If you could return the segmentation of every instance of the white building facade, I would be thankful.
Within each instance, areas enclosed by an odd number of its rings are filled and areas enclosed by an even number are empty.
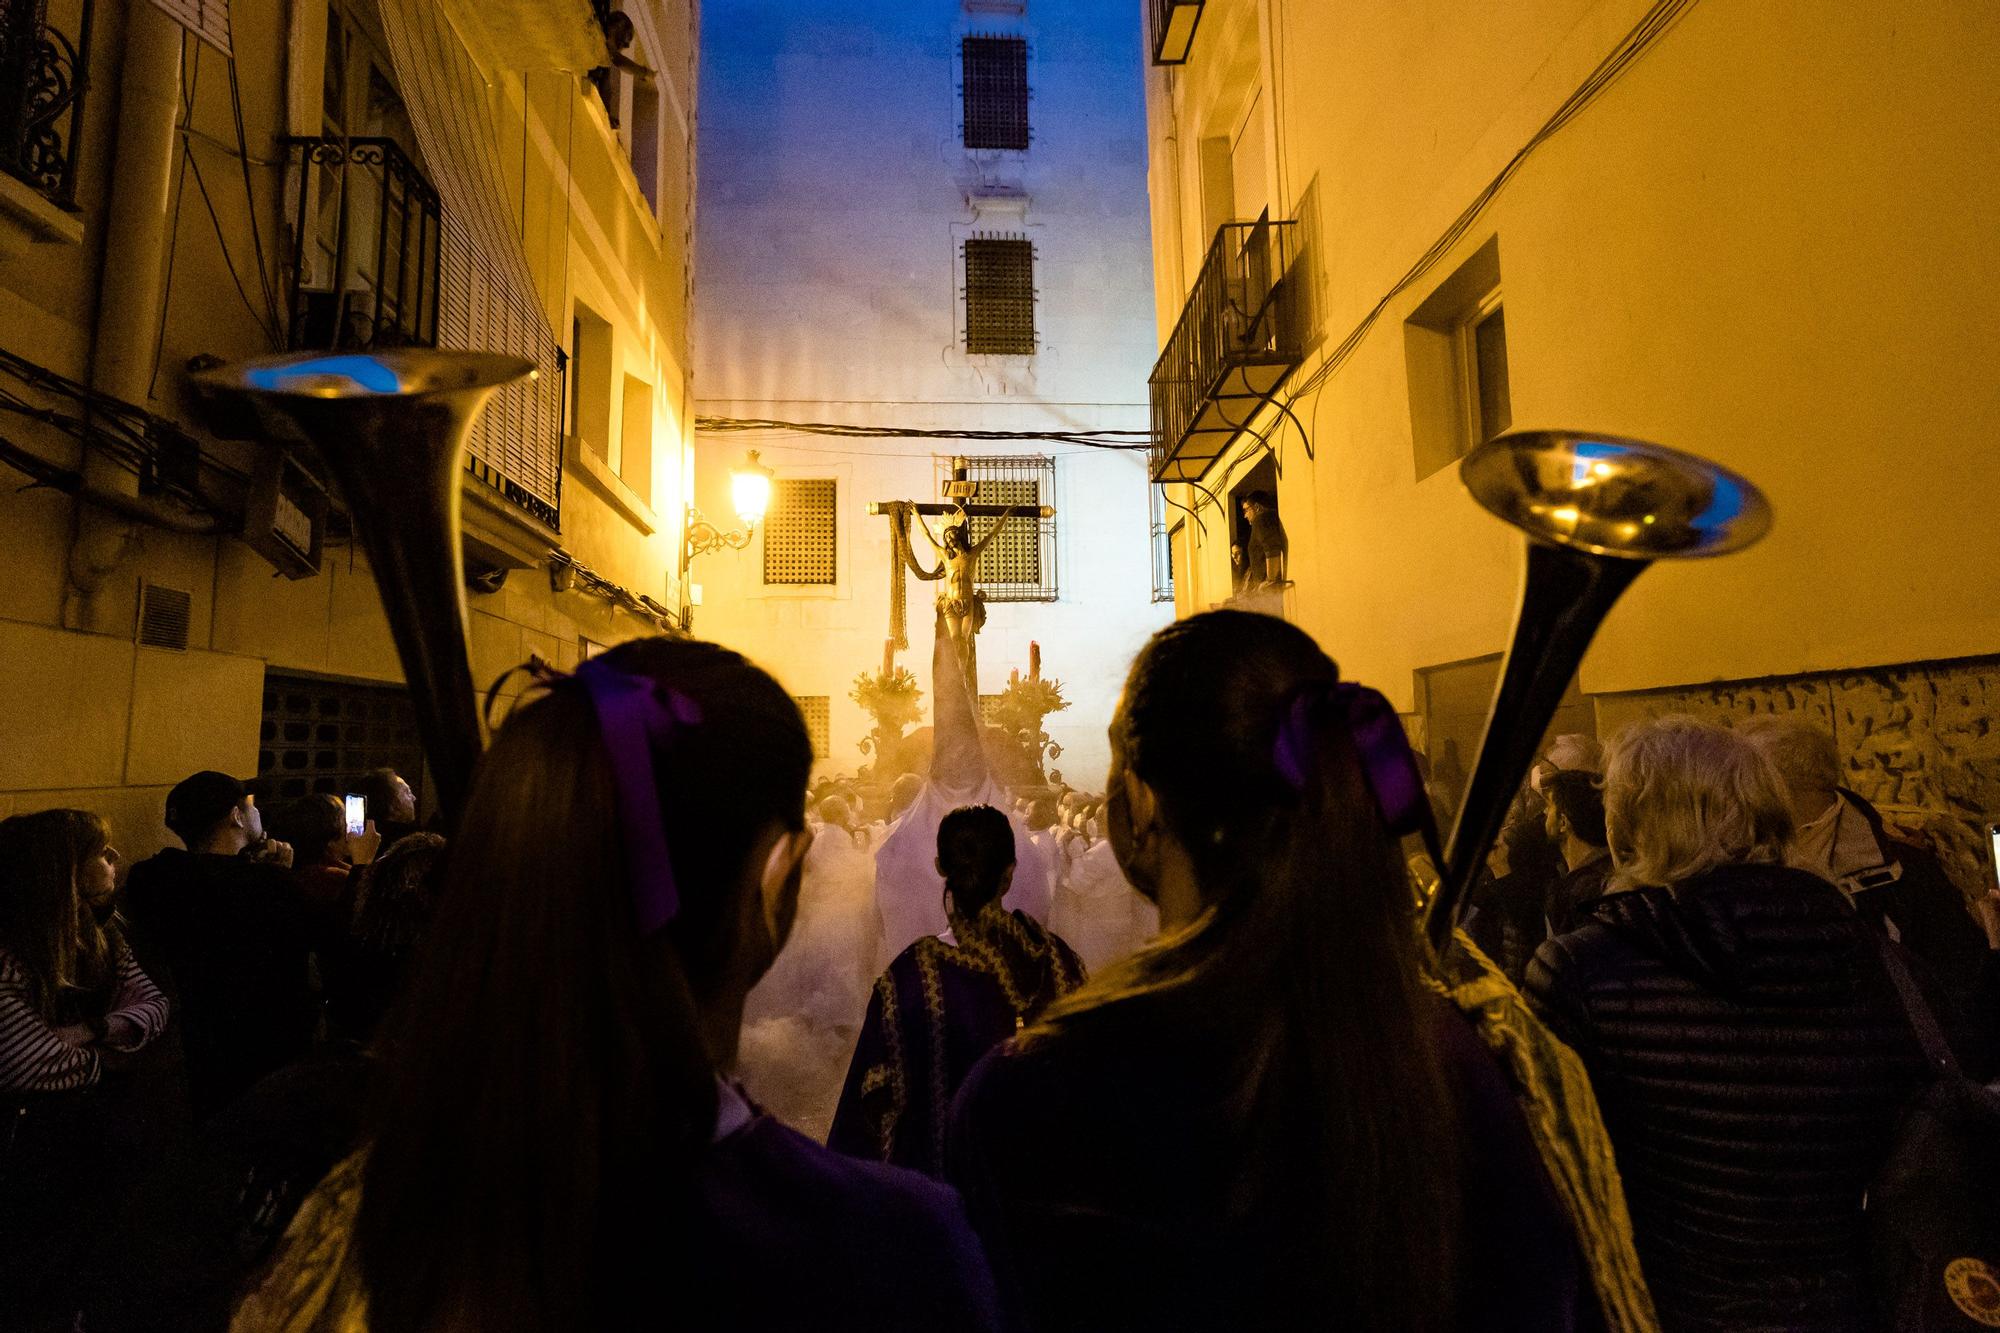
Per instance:
[[[891,526],[867,511],[871,501],[936,501],[952,455],[968,455],[983,500],[1052,505],[1054,519],[1015,525],[990,547],[981,568],[990,614],[979,644],[980,693],[996,695],[1040,643],[1045,675],[1061,680],[1070,707],[1044,724],[1063,753],[1051,763],[1071,784],[1096,787],[1108,761],[1104,730],[1130,657],[1173,610],[1165,569],[1157,570],[1144,452],[1056,440],[956,438],[952,432],[1143,432],[1154,335],[1140,38],[1127,4],[1113,0],[1059,6],[977,0],[856,7],[806,19],[776,0],[724,0],[704,6],[695,318],[697,408],[702,418],[836,424],[938,434],[858,438],[792,430],[697,430],[692,496],[717,528],[734,528],[729,477],[753,448],[776,476],[770,515],[745,545],[693,557],[694,632],[736,647],[770,669],[803,704],[828,773],[857,770],[871,720],[849,697],[856,676],[881,669],[890,622]],[[898,655],[930,695],[934,584],[908,581],[908,650]],[[922,535],[913,536],[919,559],[936,562]]]

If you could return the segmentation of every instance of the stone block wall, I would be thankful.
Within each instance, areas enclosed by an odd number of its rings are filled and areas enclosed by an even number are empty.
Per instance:
[[[1934,845],[1961,889],[1972,895],[1993,884],[1994,867],[1984,832],[1986,822],[2000,820],[2000,656],[1993,656],[1595,696],[1599,733],[1608,739],[1633,721],[1680,712],[1728,725],[1763,714],[1805,713],[1831,729],[1845,768],[1845,784],[1876,805],[1890,823]]]

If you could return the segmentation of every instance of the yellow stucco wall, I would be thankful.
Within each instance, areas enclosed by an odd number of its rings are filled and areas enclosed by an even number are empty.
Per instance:
[[[1347,364],[1294,407],[1313,433],[1315,464],[1285,427],[1280,498],[1293,549],[1290,612],[1353,672],[1412,707],[1413,671],[1498,650],[1510,624],[1521,568],[1520,539],[1470,503],[1450,470],[1416,480],[1402,321],[1478,245],[1498,236],[1515,427],[1580,427],[1656,439],[1736,466],[1769,492],[1779,523],[1761,547],[1727,560],[1655,567],[1612,615],[1582,672],[1590,693],[1961,656],[2000,651],[2000,568],[1992,423],[2000,417],[2000,267],[1994,264],[1992,219],[2000,212],[2000,12],[1988,5],[1774,2],[1697,4],[1604,94],[1531,156],[1451,255],[1390,304]],[[1316,183],[1325,283],[1316,296],[1326,343],[1341,340],[1647,10],[1635,0],[1529,0],[1497,7],[1423,1],[1358,10],[1287,0],[1211,0],[1188,68],[1152,76],[1155,219],[1176,200],[1184,219],[1199,193],[1199,138],[1240,135],[1244,104],[1271,118],[1265,165],[1281,213]],[[1211,542],[1196,553],[1199,609],[1228,587],[1226,547],[1210,507]],[[1199,229],[1184,225],[1182,252],[1157,255],[1161,281],[1194,271]]]
[[[0,729],[0,815],[71,804],[105,812],[129,860],[171,841],[159,820],[167,786],[200,767],[254,773],[266,668],[359,681],[397,682],[401,675],[366,558],[349,545],[329,546],[319,576],[291,582],[239,541],[146,530],[106,582],[88,632],[63,628],[63,590],[77,507],[50,491],[17,492],[19,475],[0,467]],[[689,130],[694,83],[687,4],[629,4],[659,73],[663,126],[659,212],[647,205],[604,110],[578,76],[538,65],[534,50],[479,50],[507,173],[502,185],[551,326],[567,345],[571,302],[582,298],[613,325],[617,387],[628,373],[653,386],[651,521],[642,525],[566,465],[559,541],[578,561],[634,591],[675,606],[682,482],[691,434],[687,300],[692,157]],[[115,163],[116,95],[127,24],[122,7],[98,5],[79,194],[84,233],[81,245],[31,244],[10,233],[0,242],[0,347],[74,378],[87,381],[106,204]],[[284,6],[237,6],[233,34],[263,240],[273,265],[287,251],[277,207],[283,176],[277,139],[291,118],[317,117],[321,37],[291,30]],[[180,366],[200,352],[232,359],[268,350],[232,283],[212,224],[189,177],[179,211],[171,284],[150,411],[181,415]],[[649,623],[578,591],[553,592],[545,568],[516,569],[498,593],[467,595],[474,674],[482,685],[533,653],[574,666],[584,639],[605,644],[648,631]],[[237,267],[254,284],[249,211],[230,146],[235,140],[226,71],[218,57],[191,43],[194,148]],[[135,646],[133,628],[141,579],[191,593],[190,651],[180,654]],[[73,443],[10,419],[0,433],[66,468],[81,462]],[[244,467],[257,445],[221,443],[215,456]],[[62,25],[69,10],[57,0],[50,20]]]

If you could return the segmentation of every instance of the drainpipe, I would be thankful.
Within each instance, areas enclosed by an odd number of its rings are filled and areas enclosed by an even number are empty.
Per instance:
[[[156,331],[164,298],[168,216],[180,100],[182,29],[154,4],[125,5],[125,41],[117,78],[118,104],[108,188],[100,216],[103,230],[98,297],[92,331],[90,382],[95,390],[142,407],[148,403]],[[62,616],[65,628],[105,632],[99,595],[106,581],[143,545],[142,527],[99,506],[78,504]],[[127,497],[140,506],[136,477],[126,468],[85,448],[81,472],[90,490]]]

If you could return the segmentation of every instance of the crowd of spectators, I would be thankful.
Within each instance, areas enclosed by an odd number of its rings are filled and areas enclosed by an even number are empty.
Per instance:
[[[88,811],[55,809],[0,820],[0,1103],[8,1122],[0,1143],[0,1307],[6,1328],[174,1330],[224,1327],[245,1276],[266,1260],[302,1197],[351,1146],[358,1129],[370,1037],[391,1003],[429,917],[444,839],[410,831],[385,848],[375,820],[351,832],[341,797],[318,793],[275,805],[267,821],[252,784],[207,770],[177,783],[166,799],[162,822],[180,843],[132,865],[119,886],[109,825]],[[386,816],[408,829],[417,814],[407,783],[386,769],[368,777]]]
[[[1003,810],[959,810],[937,848],[952,929],[907,949],[877,988],[833,1151],[779,1123],[732,1082],[747,995],[787,943],[816,830],[873,838],[864,794],[832,783],[809,790],[810,742],[786,693],[736,654],[685,639],[628,644],[545,686],[502,727],[453,843],[421,830],[407,781],[371,776],[372,823],[356,832],[337,796],[313,795],[265,813],[249,784],[207,771],[175,786],[162,814],[179,843],[119,873],[108,825],[87,811],[45,810],[0,823],[0,1311],[31,1331],[633,1327],[665,1309],[686,1326],[1025,1329],[1298,1327],[1597,1329],[1654,1308],[1664,1330],[1883,1329],[1885,1292],[1871,1285],[1865,1199],[1928,1072],[1903,974],[1942,1021],[1967,1072],[1991,1078],[2000,1020],[2000,894],[1969,895],[1843,782],[1831,736],[1797,717],[1731,729],[1679,716],[1639,722],[1606,745],[1564,736],[1535,767],[1472,901],[1463,936],[1521,987],[1481,993],[1539,1016],[1507,1050],[1446,995],[1455,966],[1424,945],[1406,844],[1433,816],[1393,711],[1283,621],[1225,610],[1162,630],[1139,656],[1114,719],[1107,796],[1035,792],[1013,813],[1072,862],[1103,854],[1158,913],[1159,937],[1091,975],[1046,924],[1001,907],[1018,847]],[[1592,1158],[1522,1104],[1532,1078],[1568,1060],[1587,1076],[1609,1152]],[[644,725],[644,762],[609,742],[620,725]]]

